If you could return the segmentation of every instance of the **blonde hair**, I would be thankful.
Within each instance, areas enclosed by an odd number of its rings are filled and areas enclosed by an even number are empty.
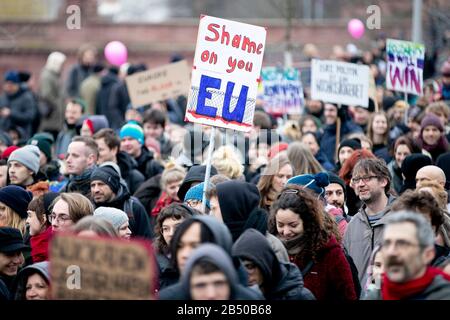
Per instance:
[[[367,128],[367,137],[371,140],[373,145],[374,138],[373,123],[374,121],[376,116],[382,116],[385,118],[387,127],[386,131],[383,135],[383,143],[388,146],[388,143],[390,128],[389,120],[387,114],[383,111],[379,111],[371,114],[369,120]]]
[[[223,175],[231,179],[237,179],[243,176],[244,169],[240,157],[236,150],[232,147],[228,146],[222,146],[215,150],[212,156],[212,165],[217,169],[218,173]]]
[[[304,144],[300,142],[293,142],[288,148],[287,154],[289,160],[293,167],[294,171],[294,176],[304,174],[316,174],[320,172],[325,171],[318,161],[315,158],[312,154],[309,148]]]
[[[172,183],[175,182],[183,180],[186,174],[184,168],[178,165],[174,162],[174,161],[170,160],[164,165],[164,170],[161,176],[161,187],[164,189],[167,185]]]
[[[5,207],[6,216],[7,216],[5,225],[4,226],[10,227],[18,229],[21,233],[23,235],[25,234],[26,228],[26,219],[21,218],[20,215],[8,206],[6,204],[2,203]]]

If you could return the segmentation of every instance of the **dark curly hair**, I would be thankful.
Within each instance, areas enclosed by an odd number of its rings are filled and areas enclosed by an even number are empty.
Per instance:
[[[316,195],[311,191],[300,186],[290,184],[284,188],[279,197],[272,205],[268,223],[268,231],[278,237],[276,222],[276,213],[281,209],[285,210],[289,209],[299,215],[303,222],[304,233],[302,237],[303,241],[297,245],[302,246],[302,250],[294,257],[302,264],[307,263],[311,260],[316,261],[320,250],[325,246],[334,234],[326,225],[330,225],[330,220],[326,221],[324,208],[322,202],[318,200]]]

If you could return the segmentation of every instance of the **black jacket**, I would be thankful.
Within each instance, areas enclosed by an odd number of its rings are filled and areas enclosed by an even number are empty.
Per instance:
[[[307,289],[304,286],[303,278],[297,266],[291,263],[280,263],[265,237],[258,231],[254,229],[247,229],[239,238],[235,243],[232,250],[234,256],[242,259],[246,259],[251,261],[258,267],[262,274],[263,280],[264,295],[267,300],[314,300],[313,294]]]
[[[125,82],[117,82],[112,86],[108,106],[108,110],[106,115],[110,124],[111,128],[115,130],[120,129],[123,125],[125,121],[125,115],[127,108],[130,103],[130,100],[126,84]]]
[[[104,206],[109,207],[113,207],[124,211],[129,217],[129,221],[130,229],[132,233],[132,237],[138,237],[151,240],[153,239],[153,232],[150,223],[149,217],[144,207],[137,198],[131,196],[125,183],[122,179],[120,186],[116,196],[112,201],[105,203],[95,203],[96,207]]]
[[[159,174],[147,180],[139,186],[134,195],[143,205],[146,209],[149,214],[150,214],[160,196],[161,192],[160,179],[161,181],[161,174]]]
[[[109,113],[109,102],[112,98],[111,94],[111,90],[114,85],[119,82],[118,76],[114,72],[109,71],[106,75],[101,78],[101,84],[100,89],[97,94],[96,101],[96,114],[101,115],[105,115],[110,124],[110,120]]]
[[[121,171],[121,175],[127,184],[129,190],[132,195],[139,187],[145,180],[145,178],[143,174],[137,170],[137,164],[136,160],[125,152],[119,152],[116,157],[118,165]]]
[[[205,178],[206,166],[204,165],[195,165],[190,168],[185,177],[179,189],[177,194],[180,200],[183,201],[186,194],[189,189],[194,182],[200,182],[198,183],[204,182]],[[213,166],[211,166],[210,176],[213,176],[217,174],[217,169]]]
[[[159,173],[163,173],[162,172],[165,168],[155,160],[154,161],[153,153],[143,146],[142,149],[141,155],[137,158],[135,158],[135,159],[137,163],[137,169],[144,175],[146,179],[149,179]]]
[[[9,276],[5,276],[1,275],[0,278],[0,301],[11,300],[13,300],[13,288],[14,284],[15,276],[11,277]]]

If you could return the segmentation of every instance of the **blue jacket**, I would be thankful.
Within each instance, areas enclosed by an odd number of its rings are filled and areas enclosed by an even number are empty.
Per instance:
[[[320,149],[327,157],[331,162],[335,163],[336,133],[336,124],[332,124],[334,125],[329,125],[325,126],[323,134],[320,143]],[[362,132],[361,127],[350,121],[343,121],[341,124],[340,136],[341,142],[345,135],[352,133],[358,132]]]

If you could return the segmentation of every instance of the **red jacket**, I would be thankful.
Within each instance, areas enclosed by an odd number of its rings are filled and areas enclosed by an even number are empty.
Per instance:
[[[31,253],[33,263],[44,261],[48,261],[48,252],[49,240],[52,232],[52,228],[50,225],[46,230],[37,235],[30,237]]]
[[[333,236],[328,243],[322,248],[317,256],[318,261],[314,263],[311,269],[304,277],[304,286],[310,290],[318,300],[357,300],[357,296],[355,290],[351,270],[341,247]],[[298,266],[300,270],[305,269],[307,262],[303,265],[294,257],[290,256],[290,260]]]

